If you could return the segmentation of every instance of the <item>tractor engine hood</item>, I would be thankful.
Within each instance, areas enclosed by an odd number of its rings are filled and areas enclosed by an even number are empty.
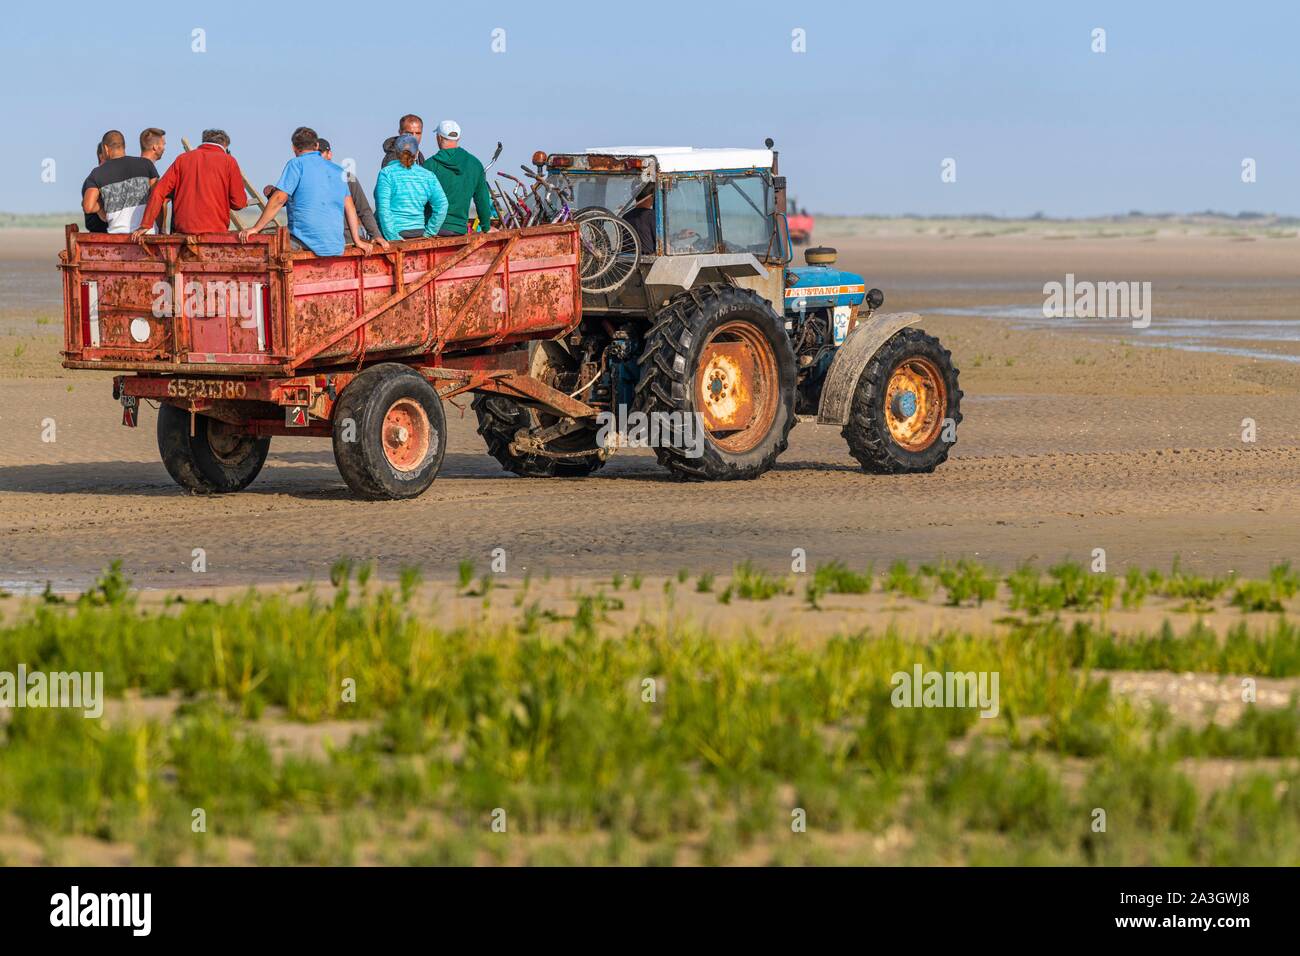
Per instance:
[[[813,265],[809,266],[791,266],[786,269],[784,295],[786,311],[798,311],[801,301],[805,309],[820,308],[830,306],[856,306],[862,303],[866,294],[866,286],[862,277],[856,274],[840,270],[832,266]]]

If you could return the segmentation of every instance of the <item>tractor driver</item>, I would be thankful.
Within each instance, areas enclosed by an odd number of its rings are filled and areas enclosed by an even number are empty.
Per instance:
[[[655,214],[654,209],[654,184],[650,182],[645,184],[635,200],[633,207],[623,218],[633,227],[639,240],[642,256],[656,256]]]

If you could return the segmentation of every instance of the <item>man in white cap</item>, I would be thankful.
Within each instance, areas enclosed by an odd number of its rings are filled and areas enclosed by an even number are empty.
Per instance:
[[[439,150],[422,164],[437,176],[447,198],[448,208],[439,236],[464,235],[468,232],[469,204],[473,200],[481,232],[490,230],[490,220],[496,215],[487,186],[483,163],[460,146],[461,130],[456,121],[444,120],[437,125],[436,137]]]

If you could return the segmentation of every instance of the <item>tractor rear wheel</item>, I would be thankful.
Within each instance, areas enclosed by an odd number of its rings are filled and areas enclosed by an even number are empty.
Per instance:
[[[367,368],[345,387],[334,410],[333,445],[337,466],[346,484],[358,498],[372,500],[413,498],[424,492],[436,478],[445,454],[446,424],[441,399],[425,377],[405,365],[386,363]]]
[[[517,452],[510,447],[518,432],[535,430],[553,423],[550,415],[545,421],[539,412],[505,396],[481,394],[473,398],[472,407],[478,419],[478,432],[484,439],[488,451],[506,470],[523,477],[586,477],[602,467],[605,461],[596,448],[596,429],[584,428],[553,440],[548,446],[562,452],[579,452],[590,449],[593,453],[569,457],[554,457],[542,454]]]
[[[160,454],[167,471],[178,484],[194,493],[205,494],[231,493],[241,491],[255,479],[263,466],[269,450],[270,438],[250,435],[217,419],[203,415],[193,415],[193,434],[191,434],[191,412],[173,405],[163,403],[158,410],[157,437]]]
[[[676,295],[658,315],[641,356],[642,375],[637,386],[637,409],[660,419],[649,422],[652,436],[657,428],[656,457],[676,477],[688,480],[754,479],[770,469],[787,446],[788,433],[794,423],[795,359],[780,317],[757,292],[724,284],[711,284]]]
[[[870,360],[860,376],[852,401],[849,418],[842,431],[852,455],[868,473],[891,474],[931,472],[946,459],[956,439],[956,426],[961,423],[959,373],[948,350],[935,338],[916,328],[904,328],[889,339]]]

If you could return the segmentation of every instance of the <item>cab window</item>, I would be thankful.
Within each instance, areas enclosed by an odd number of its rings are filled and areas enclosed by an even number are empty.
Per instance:
[[[639,176],[591,173],[568,173],[560,177],[547,177],[559,184],[569,183],[574,191],[574,201],[572,207],[574,211],[594,206],[607,209],[617,214],[629,205],[642,184]]]
[[[720,231],[723,251],[728,252],[751,253],[763,257],[774,244],[769,187],[763,176],[752,175],[734,176],[716,175],[716,184]]]
[[[717,240],[712,212],[711,193],[708,179],[704,177],[683,177],[670,180],[666,186],[664,207],[666,248],[669,254],[711,253],[717,250]]]

